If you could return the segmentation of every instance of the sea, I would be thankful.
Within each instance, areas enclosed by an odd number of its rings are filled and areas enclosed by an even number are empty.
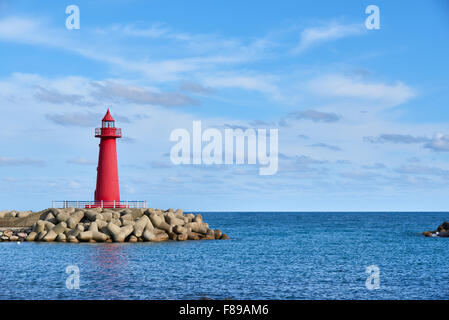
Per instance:
[[[72,243],[0,242],[0,299],[294,299],[449,299],[449,238],[425,238],[422,231],[433,230],[444,221],[449,220],[449,213],[433,212],[203,212],[203,218],[213,229],[221,229],[231,240],[172,241],[160,243]]]

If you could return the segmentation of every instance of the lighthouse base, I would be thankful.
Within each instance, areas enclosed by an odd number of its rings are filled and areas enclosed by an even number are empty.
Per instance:
[[[118,204],[112,204],[114,205],[108,204],[99,204],[85,205],[84,208],[130,208],[130,206],[129,205],[117,203]]]

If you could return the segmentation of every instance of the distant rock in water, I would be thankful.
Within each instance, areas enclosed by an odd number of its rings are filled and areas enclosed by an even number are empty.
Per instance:
[[[24,212],[10,211],[0,213],[0,241],[19,241],[68,242],[72,243],[83,242],[158,242],[172,240],[176,241],[197,240],[230,239],[227,235],[218,230],[209,228],[209,224],[204,222],[200,214],[184,214],[181,209],[176,210],[144,209],[116,209],[102,208],[80,209],[70,208],[62,209],[50,208],[42,211],[33,213],[29,211]]]
[[[449,222],[444,222],[440,225],[439,225],[437,229],[433,231],[427,231],[423,232],[423,235],[427,237],[449,237]]]

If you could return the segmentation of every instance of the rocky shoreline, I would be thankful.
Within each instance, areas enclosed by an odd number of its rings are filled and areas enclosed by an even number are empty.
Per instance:
[[[439,225],[437,229],[433,231],[427,231],[423,232],[423,235],[427,237],[449,237],[449,222],[444,222],[440,225]]]
[[[180,209],[176,210],[170,209],[166,210],[154,209],[113,209],[103,208],[81,209],[70,208],[62,209],[50,208],[37,213],[29,211],[0,211],[0,241],[18,241],[67,242],[73,243],[84,242],[149,242],[199,240],[230,239],[227,235],[218,230],[209,228],[209,224],[204,222],[201,214],[186,214]]]

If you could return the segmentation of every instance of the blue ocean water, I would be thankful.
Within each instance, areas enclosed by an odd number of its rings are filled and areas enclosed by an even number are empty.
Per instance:
[[[0,299],[199,299],[203,298],[222,299],[449,299],[449,238],[424,238],[421,231],[434,229],[442,222],[449,219],[449,213],[203,213],[204,220],[213,228],[220,228],[232,238],[227,241],[196,241],[153,243],[111,244],[15,243],[0,242]],[[367,277],[366,266],[375,265],[380,268],[380,290],[368,290],[365,285]],[[69,290],[66,286],[66,268],[71,264],[80,269],[80,288]]]

